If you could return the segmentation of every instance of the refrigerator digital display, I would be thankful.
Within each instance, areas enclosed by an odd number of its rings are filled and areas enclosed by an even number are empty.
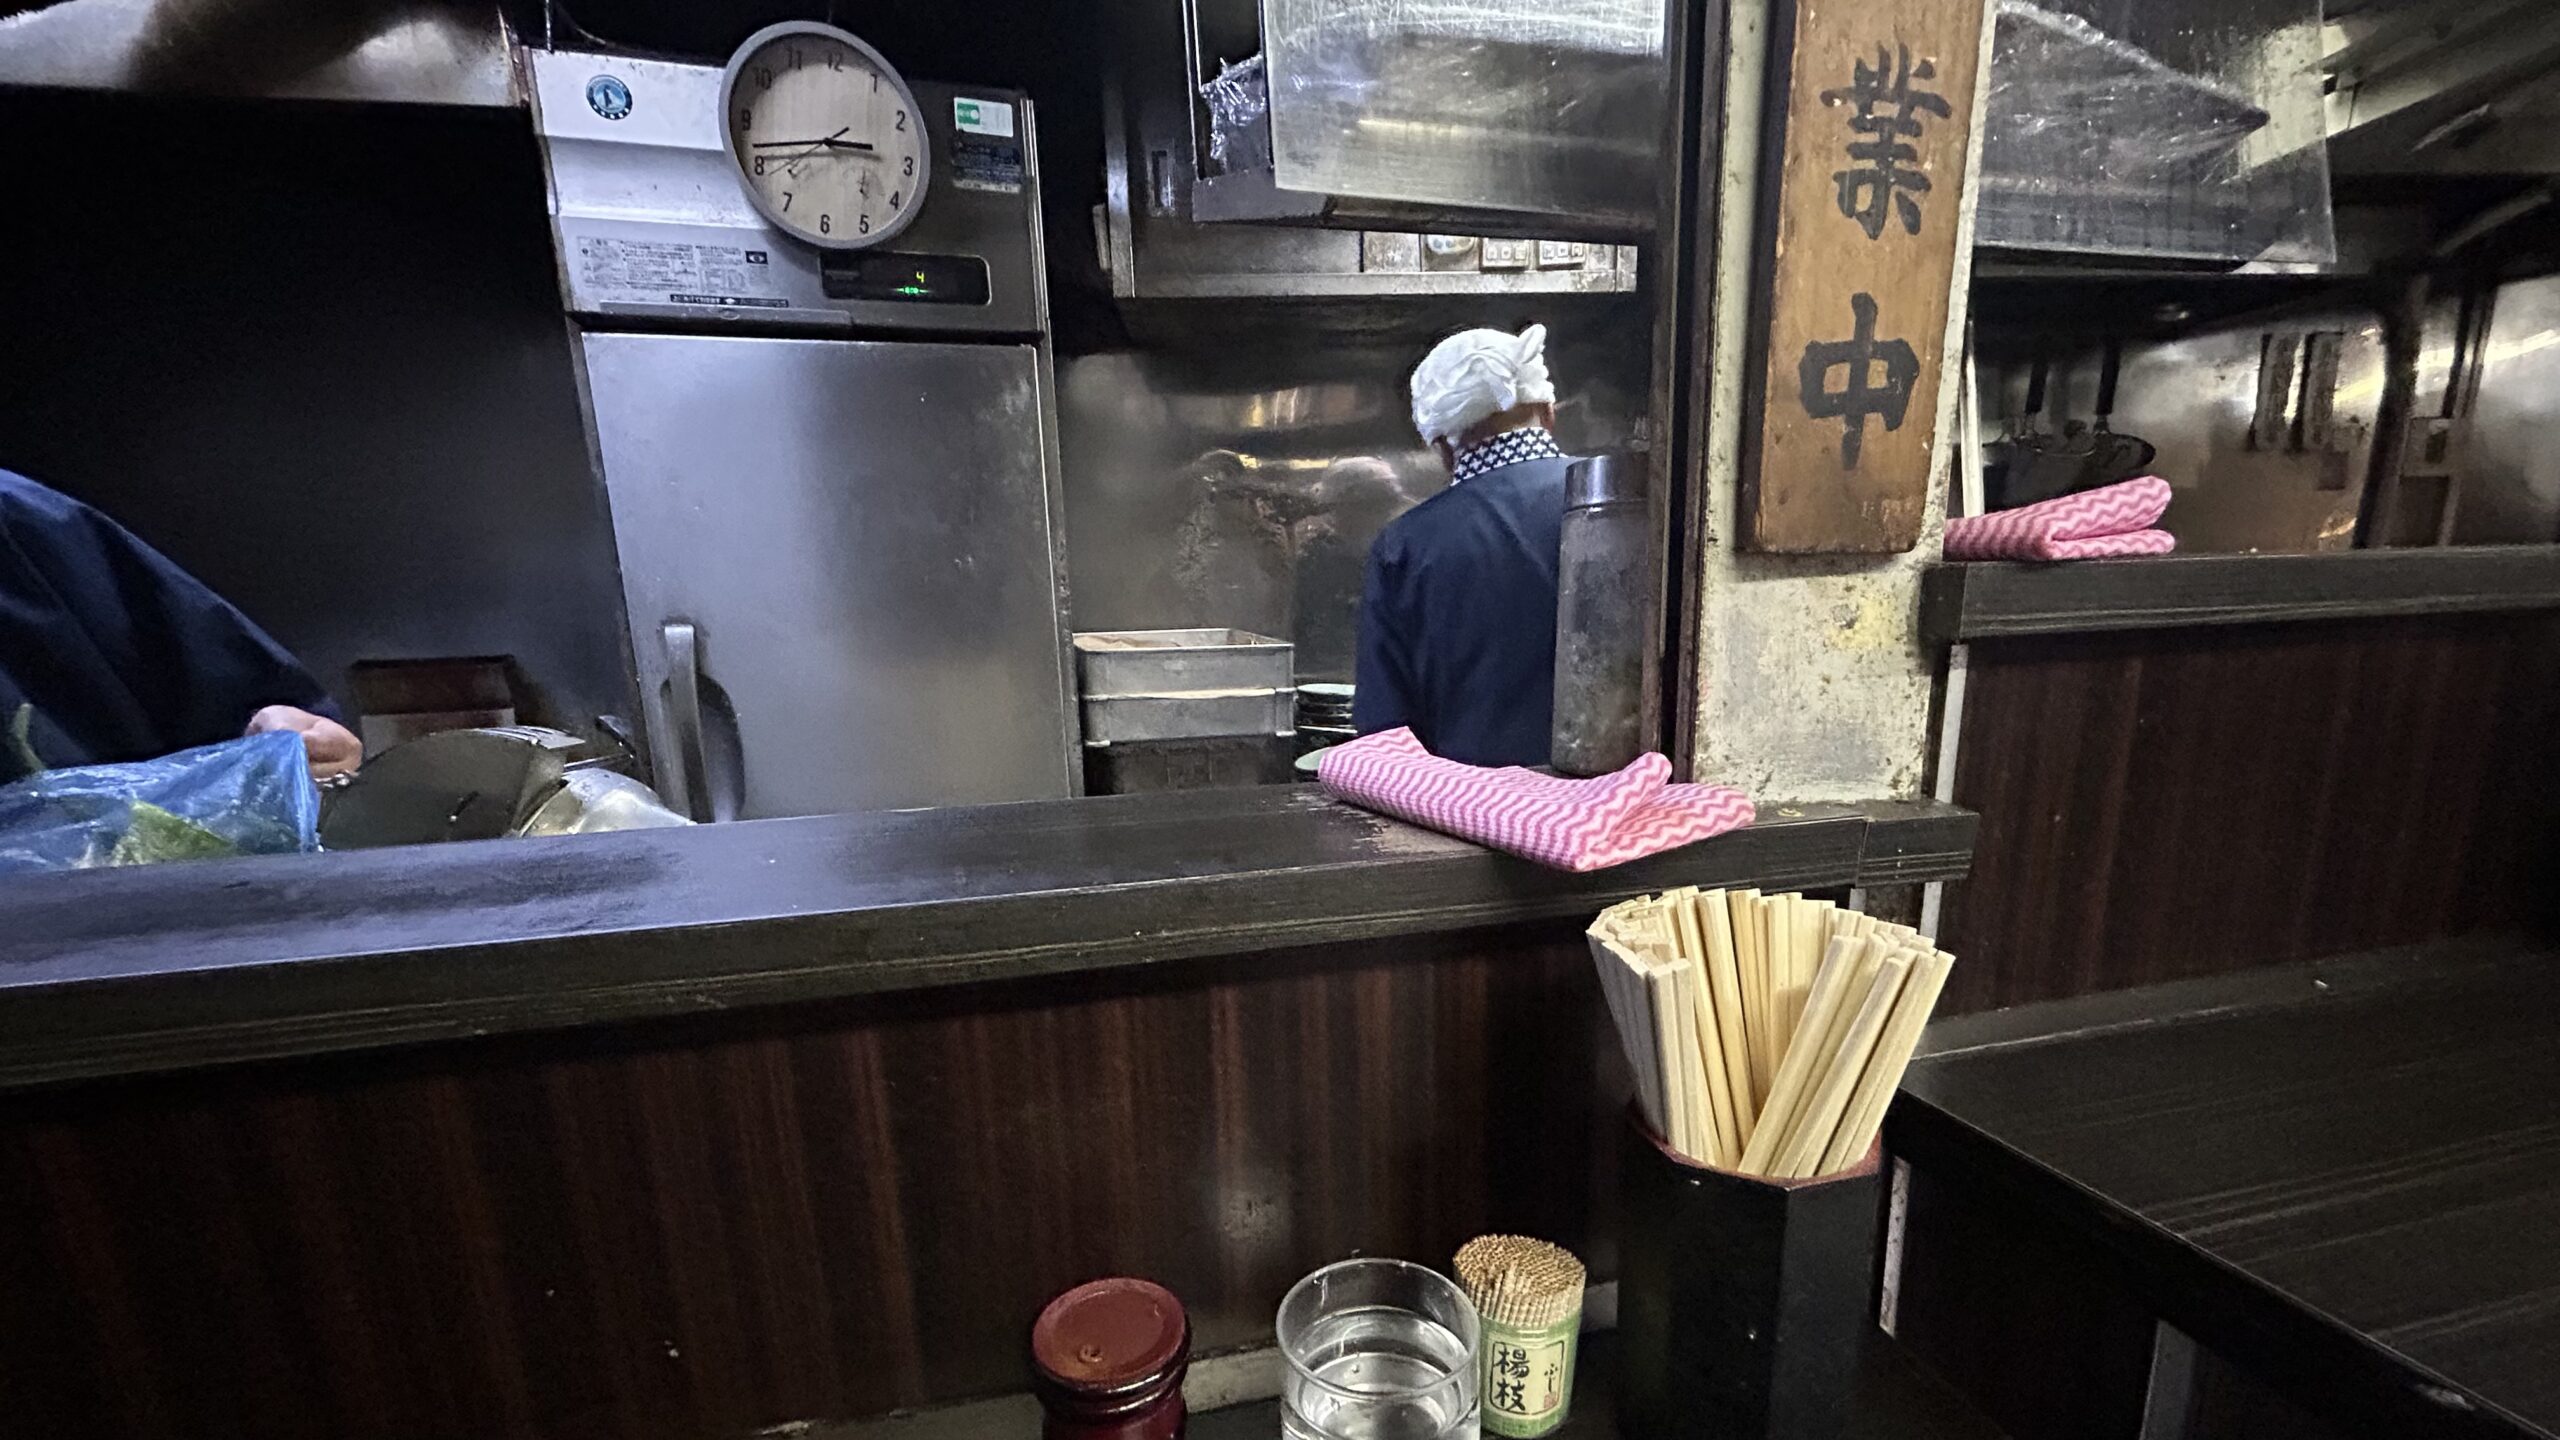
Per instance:
[[[979,257],[876,251],[820,252],[823,291],[829,298],[871,301],[969,305],[985,305],[990,299],[989,268]]]

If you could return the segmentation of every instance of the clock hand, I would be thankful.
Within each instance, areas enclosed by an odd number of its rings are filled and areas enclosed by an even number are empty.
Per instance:
[[[827,136],[812,140],[802,139],[783,141],[751,142],[751,149],[806,147],[812,149],[823,148],[836,143],[851,128],[847,125]]]
[[[858,142],[827,137],[819,140],[799,140],[780,142],[753,142],[750,149],[783,148],[799,147],[806,153],[813,153],[820,149],[865,152],[876,152],[876,146],[867,142]]]
[[[849,129],[848,124],[830,135],[808,143],[790,155],[781,158],[784,173],[797,177],[799,163],[833,143]],[[794,140],[793,142],[756,142],[751,144],[751,148],[776,148],[803,144]],[[760,158],[758,164],[766,163]]]

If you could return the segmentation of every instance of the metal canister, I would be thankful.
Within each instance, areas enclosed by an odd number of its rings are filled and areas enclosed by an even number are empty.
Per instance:
[[[1651,634],[1652,551],[1647,462],[1643,455],[1606,454],[1580,460],[1568,468],[1560,550],[1551,763],[1561,773],[1583,777],[1616,771],[1636,759],[1641,748],[1644,675]]]

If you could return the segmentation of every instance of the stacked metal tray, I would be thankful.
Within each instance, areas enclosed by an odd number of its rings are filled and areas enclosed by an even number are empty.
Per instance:
[[[1249,735],[1289,735],[1295,731],[1294,645],[1240,629],[1197,629],[1079,632],[1074,638],[1084,735],[1087,745]]]

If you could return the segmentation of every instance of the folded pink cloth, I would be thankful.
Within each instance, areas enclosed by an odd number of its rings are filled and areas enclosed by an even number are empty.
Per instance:
[[[1605,868],[1704,839],[1753,821],[1754,804],[1738,790],[1716,785],[1669,783],[1670,762],[1650,752],[1614,774],[1579,780],[1543,775],[1527,769],[1472,766],[1431,755],[1409,729],[1400,728],[1364,737],[1327,751],[1319,762],[1319,780],[1343,800],[1559,868],[1579,872]]]
[[[1945,529],[1944,552],[1947,560],[2055,560],[2165,554],[2175,549],[2174,536],[2152,527],[2169,505],[2172,487],[2159,477],[2145,477],[1982,516],[1951,519]]]

